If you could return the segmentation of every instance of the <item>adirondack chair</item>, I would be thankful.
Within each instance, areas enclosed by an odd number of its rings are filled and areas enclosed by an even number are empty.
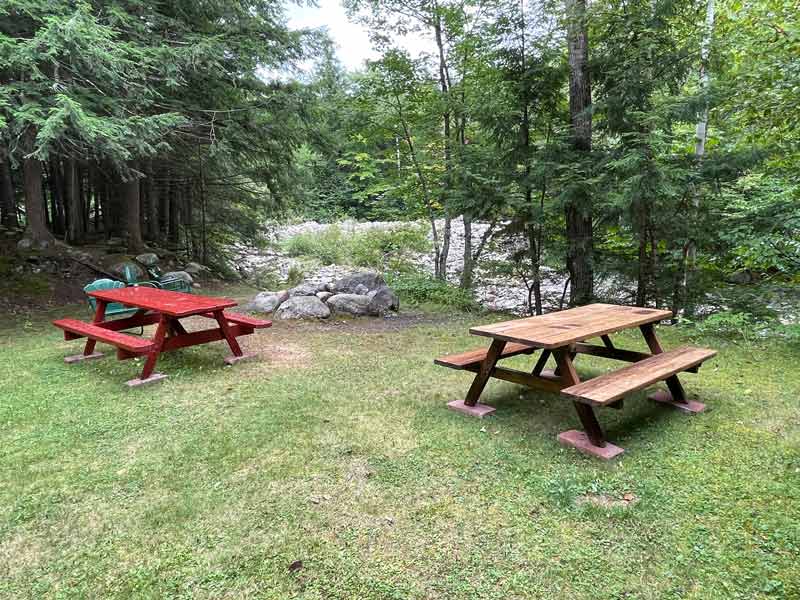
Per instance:
[[[148,275],[153,279],[145,281],[138,280],[135,270],[129,265],[123,266],[123,277],[128,285],[147,285],[167,290],[188,293],[192,292],[191,284],[184,280],[177,277],[166,277],[162,276],[158,267],[147,267]]]
[[[92,291],[96,291],[120,288],[126,287],[125,283],[108,279],[99,279],[84,287],[84,292],[87,294]],[[127,307],[118,303],[111,303],[106,306],[105,316],[129,315],[134,313],[139,309]],[[91,296],[86,295],[93,315],[96,309],[96,300]]]

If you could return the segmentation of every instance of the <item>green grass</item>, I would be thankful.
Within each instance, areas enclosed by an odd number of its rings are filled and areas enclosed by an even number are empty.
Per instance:
[[[433,366],[432,357],[483,344],[466,333],[475,316],[430,315],[410,326],[399,321],[353,321],[318,324],[277,324],[244,342],[262,354],[262,361],[222,367],[223,346],[215,344],[168,354],[159,366],[170,378],[158,385],[127,391],[121,383],[137,374],[139,365],[112,357],[69,367],[60,359],[78,350],[79,342],[64,342],[48,321],[49,313],[0,331],[0,593],[5,598],[240,597],[326,599],[440,598],[444,599],[797,598],[800,594],[797,559],[800,548],[800,348],[778,344],[744,347],[712,341],[721,354],[696,375],[683,376],[688,391],[714,409],[693,418],[657,407],[636,396],[620,411],[599,411],[608,435],[627,452],[610,465],[558,446],[556,434],[579,424],[571,406],[556,396],[528,392],[509,383],[491,382],[484,398],[499,411],[483,422],[445,410],[446,401],[464,396],[470,375]],[[626,508],[579,505],[576,501],[589,494],[619,498],[628,493],[639,499]],[[579,372],[596,373],[614,363],[580,357]],[[661,327],[665,347],[684,342],[678,332]],[[631,348],[644,347],[632,334],[617,337]],[[59,312],[81,316],[86,308],[75,305]],[[512,362],[527,366],[531,357],[516,357]]]

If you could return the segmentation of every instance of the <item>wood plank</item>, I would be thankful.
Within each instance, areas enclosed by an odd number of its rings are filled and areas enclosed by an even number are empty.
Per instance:
[[[611,348],[604,346],[595,345],[580,343],[576,343],[575,348],[578,354],[585,354],[629,362],[636,362],[650,358],[652,354],[616,348]]]
[[[529,387],[530,388],[553,393],[557,393],[565,387],[560,378],[548,377],[537,375],[514,369],[499,366],[495,366],[490,377]],[[479,366],[464,369],[474,372],[478,372]]]
[[[224,314],[226,318],[230,323],[243,325],[255,329],[266,328],[271,327],[272,321],[257,318],[237,313],[231,313],[226,311]],[[215,315],[212,313],[205,313],[198,316],[201,316],[208,318],[215,319]]]
[[[478,366],[484,359],[489,351],[489,347],[472,350],[457,354],[449,355],[440,357],[434,360],[434,364],[460,370],[470,370],[470,366]],[[529,345],[519,344],[507,344],[501,353],[500,358],[506,358],[522,354],[530,354],[538,350]]]
[[[184,293],[141,286],[128,287],[88,292],[90,296],[109,302],[118,302],[125,305],[155,311],[173,317],[183,317],[230,308],[237,305],[235,301],[223,298],[217,298]]]
[[[673,316],[670,311],[657,309],[603,304],[592,304],[577,308],[531,317],[471,328],[469,333],[482,336],[549,349],[553,349],[573,343],[642,325],[656,322]]]
[[[683,347],[652,356],[624,368],[563,389],[560,394],[576,401],[599,406],[605,406],[618,400],[627,394],[640,390],[690,368],[697,366],[716,355],[716,350],[692,347]]]
[[[60,328],[72,336],[69,339],[76,339],[76,337],[86,337],[92,340],[107,343],[132,353],[142,353],[150,351],[153,343],[149,340],[107,329],[98,326],[74,319],[62,319],[52,322],[56,327]]]

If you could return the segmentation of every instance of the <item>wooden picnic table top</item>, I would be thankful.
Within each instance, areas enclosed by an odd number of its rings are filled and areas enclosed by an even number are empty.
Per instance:
[[[92,297],[107,302],[115,302],[142,309],[155,311],[173,317],[183,317],[223,310],[238,305],[234,300],[196,295],[142,286],[127,287],[89,292]]]
[[[672,311],[656,309],[595,303],[567,310],[470,328],[470,334],[489,337],[494,339],[524,344],[545,349],[559,348],[569,344],[646,324],[657,322],[672,316]]]

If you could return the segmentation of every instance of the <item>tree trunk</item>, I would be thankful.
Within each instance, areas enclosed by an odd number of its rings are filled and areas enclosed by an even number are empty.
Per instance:
[[[80,192],[78,184],[78,170],[74,159],[66,159],[64,165],[64,185],[65,199],[67,211],[67,223],[66,242],[73,244],[79,242],[83,236],[83,198]]]
[[[140,179],[137,177],[131,177],[121,185],[121,195],[126,211],[127,246],[128,252],[137,254],[145,251],[145,247],[142,237],[141,229],[140,192]]]
[[[161,199],[159,195],[160,189],[156,170],[151,166],[148,175],[148,183],[147,187],[148,195],[148,208],[147,231],[147,238],[155,242],[159,239],[159,211]]]
[[[675,317],[682,311],[690,319],[693,315],[693,309],[687,304],[689,281],[695,269],[696,259],[696,235],[694,227],[697,220],[700,206],[700,193],[694,186],[691,190],[692,202],[692,209],[689,219],[689,228],[688,237],[680,265],[681,274],[676,288],[673,295],[673,305],[672,309]],[[707,94],[710,88],[709,62],[711,41],[715,23],[715,0],[707,0],[705,24],[705,29],[701,45],[701,60],[699,74],[700,86],[703,93]],[[704,158],[709,116],[708,100],[705,100],[701,114],[696,126],[695,143],[695,158],[699,168]]]
[[[173,249],[177,248],[179,241],[179,229],[178,225],[179,205],[179,183],[174,180],[170,180],[169,207],[168,240]]]
[[[446,280],[446,267],[450,244],[451,230],[451,219],[448,209],[449,198],[447,197],[452,188],[451,122],[450,101],[449,95],[450,84],[444,48],[441,16],[438,12],[438,6],[435,2],[433,23],[435,40],[438,48],[440,89],[442,94],[445,107],[443,114],[443,135],[445,168],[444,195],[442,199],[445,215],[442,244],[435,268],[435,276],[442,280]]]
[[[446,280],[447,274],[447,260],[449,252],[451,238],[452,224],[450,215],[445,215],[442,233],[442,246],[439,254],[435,272],[435,276],[443,281]]]
[[[17,212],[17,207],[15,193],[11,171],[5,149],[0,146],[0,213],[2,217],[0,221],[4,227],[19,227],[19,222]]]
[[[588,68],[588,37],[586,19],[586,0],[569,0],[570,17],[568,32],[569,88],[569,106],[570,110],[572,146],[580,160],[587,158],[591,150],[592,121],[591,108],[591,86]],[[570,198],[565,202],[566,234],[568,246],[567,255],[567,265],[570,276],[570,305],[579,305],[591,302],[593,297],[593,266],[592,262],[593,248],[592,213],[591,199],[586,190],[581,188],[573,191]]]
[[[40,161],[32,157],[24,158],[23,167],[23,172],[25,199],[26,229],[24,237],[32,240],[35,244],[45,246],[54,242],[55,238],[48,230],[46,224],[46,214],[42,188],[43,168]],[[32,144],[35,134],[29,133],[29,145],[32,149]]]
[[[472,290],[473,280],[473,269],[472,230],[472,221],[470,215],[464,214],[463,218],[464,232],[463,268],[460,283],[460,287],[465,290]]]

